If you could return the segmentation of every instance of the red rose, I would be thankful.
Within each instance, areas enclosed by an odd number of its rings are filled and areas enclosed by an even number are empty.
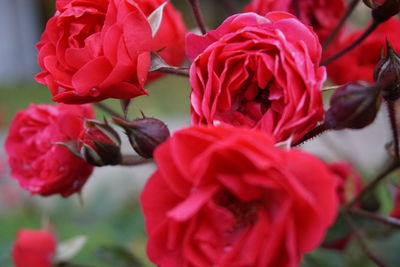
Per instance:
[[[9,162],[12,177],[18,180],[21,187],[29,191],[33,194],[39,194],[45,196],[58,193],[65,197],[80,191],[82,187],[92,172],[93,167],[80,158],[72,154],[66,147],[54,143],[59,142],[66,142],[77,139],[84,126],[82,117],[93,118],[94,112],[90,105],[43,105],[31,105],[26,109],[17,113],[12,123],[5,143],[5,147],[9,157]]]
[[[272,139],[263,132],[237,127],[205,127],[195,126],[178,132],[155,150],[155,158],[158,168],[148,181],[141,196],[142,207],[145,217],[146,230],[149,236],[147,251],[150,259],[159,267],[192,266],[230,266],[275,267],[298,266],[303,253],[310,251],[319,245],[328,227],[332,224],[337,212],[336,180],[326,165],[314,156],[297,150],[286,151],[276,148]]]
[[[257,128],[273,134],[277,141],[282,141],[292,137],[295,142],[322,120],[324,112],[322,104],[321,87],[325,77],[325,67],[319,67],[321,48],[315,33],[290,14],[278,12],[272,12],[263,17],[250,12],[232,16],[225,20],[222,25],[204,36],[199,36],[192,34],[187,34],[187,53],[193,61],[190,71],[190,80],[192,88],[191,99],[191,107],[192,123],[197,124],[217,124],[221,122],[236,125],[240,125]]]
[[[359,45],[348,53],[338,59],[327,65],[329,78],[337,84],[344,84],[350,82],[361,80],[369,82],[373,82],[373,77],[374,69],[381,58],[381,54],[386,42],[387,39],[395,50],[400,49],[400,39],[398,34],[398,30],[400,27],[400,21],[396,18],[392,18],[381,25],[365,40]],[[331,55],[343,49],[355,41],[365,30],[357,30],[350,34],[343,34],[335,43],[334,49],[329,50],[328,54]]]
[[[153,40],[150,24],[147,19],[147,15],[154,10],[161,1],[97,0],[76,0],[62,1],[58,0],[56,4],[57,11],[54,17],[49,20],[38,47],[39,51],[39,63],[43,71],[36,76],[37,81],[47,85],[53,95],[53,101],[67,103],[84,103],[98,101],[108,98],[127,99],[148,93],[143,87],[146,81],[150,64],[150,51],[165,48],[162,54],[170,64],[179,64],[183,56],[182,40],[184,32],[184,27],[180,17],[169,3],[165,10],[165,18],[161,27],[164,33],[159,32]],[[176,41],[177,47],[171,47]]]
[[[345,11],[345,0],[303,0],[299,1],[299,15],[298,17],[304,24],[312,26],[314,30],[317,34],[321,42],[325,41],[325,40],[339,22]],[[244,9],[245,12],[254,12],[264,16],[267,12],[276,11],[282,11],[289,12],[296,15],[296,9],[292,0],[252,0]]]
[[[53,260],[56,250],[57,242],[55,236],[49,232],[42,230],[33,230],[23,229],[18,232],[16,240],[13,247],[12,254],[13,261],[16,267],[49,267],[53,266]]]

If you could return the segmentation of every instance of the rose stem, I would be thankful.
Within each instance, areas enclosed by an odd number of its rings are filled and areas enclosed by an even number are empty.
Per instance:
[[[323,44],[323,50],[324,52],[327,48],[333,41],[338,33],[355,9],[355,8],[358,4],[360,0],[353,0],[348,6],[348,7],[345,13],[342,17],[341,19],[334,29],[330,34]]]
[[[380,222],[396,227],[400,228],[400,219],[399,219],[392,217],[387,216],[383,216],[369,212],[359,209],[350,209],[349,212],[355,215],[356,215],[374,220]]]
[[[123,119],[124,119],[124,116],[123,116],[112,109],[105,104],[100,102],[98,102],[94,103],[95,106],[111,115],[118,118]]]
[[[123,155],[122,158],[122,162],[118,165],[127,166],[134,166],[146,164],[154,161],[151,159],[146,159],[136,155]]]
[[[399,142],[398,129],[397,125],[396,116],[395,101],[394,101],[388,100],[390,101],[387,101],[388,112],[389,112],[390,123],[392,131],[394,143],[394,147],[395,157],[396,162],[398,162],[400,161]]]
[[[207,31],[206,30],[203,18],[200,8],[199,4],[199,0],[187,0],[191,7],[197,23],[203,35],[206,34]]]
[[[300,21],[301,19],[301,15],[299,1],[297,0],[292,0],[292,3],[294,8],[294,12],[296,16]]]
[[[374,20],[373,21],[373,22],[365,31],[360,37],[351,44],[331,57],[321,62],[321,65],[327,65],[335,60],[339,58],[350,51],[361,43],[381,24],[381,22]]]
[[[368,257],[375,263],[379,266],[382,267],[387,267],[387,266],[382,260],[377,257],[373,251],[369,248],[363,235],[361,232],[350,217],[348,213],[344,209],[343,213],[345,220],[352,230],[357,238],[361,246]]]
[[[324,132],[329,129],[325,124],[321,124],[313,129],[303,136],[300,140],[296,142],[293,146],[297,146],[304,143],[305,142],[313,138],[318,136]]]
[[[180,76],[189,77],[189,71],[186,69],[170,68],[161,68],[156,71],[164,73],[172,74]]]
[[[347,204],[347,207],[350,208],[354,206],[357,203],[368,193],[375,188],[377,184],[381,181],[388,175],[395,170],[400,167],[398,160],[397,162],[391,163],[384,171],[377,175],[378,176],[371,181],[367,186],[363,188],[361,192],[351,201]]]
[[[230,14],[237,13],[236,10],[236,9],[234,5],[231,1],[232,0],[222,0],[223,3],[226,8],[226,9]]]
[[[83,208],[84,206],[84,202],[83,197],[81,192],[78,192],[77,194],[80,207]]]

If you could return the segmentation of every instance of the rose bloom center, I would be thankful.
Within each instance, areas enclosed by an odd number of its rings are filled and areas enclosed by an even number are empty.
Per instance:
[[[245,228],[245,227],[253,225],[257,220],[257,214],[258,210],[261,205],[259,200],[255,200],[246,202],[244,202],[239,199],[227,190],[221,190],[214,196],[214,200],[216,204],[220,206],[225,208],[231,212],[235,219],[235,224],[231,230],[233,231]]]

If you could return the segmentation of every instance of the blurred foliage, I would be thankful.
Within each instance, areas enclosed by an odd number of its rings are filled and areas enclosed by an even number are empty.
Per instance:
[[[0,266],[5,267],[12,266],[10,259],[10,253],[13,241],[17,232],[20,228],[28,228],[37,229],[41,227],[41,221],[45,218],[49,218],[57,234],[59,241],[63,241],[79,235],[84,235],[88,237],[88,240],[79,254],[72,259],[72,263],[86,264],[86,265],[103,267],[110,266],[126,266],[124,265],[115,265],[106,263],[99,255],[99,247],[104,246],[113,246],[116,244],[126,247],[133,255],[135,255],[148,266],[150,266],[145,256],[145,235],[143,223],[143,217],[136,197],[132,197],[131,203],[119,203],[118,206],[110,206],[110,199],[106,197],[102,194],[98,194],[96,199],[89,204],[81,207],[77,206],[78,201],[76,197],[72,197],[61,201],[57,201],[57,205],[47,212],[39,208],[32,203],[28,202],[8,213],[7,216],[2,215],[0,218]],[[59,197],[49,197],[47,201],[55,200]]]
[[[143,95],[133,100],[129,110],[129,118],[141,117],[140,111],[143,111],[145,115],[149,117],[153,116],[165,119],[172,115],[179,116],[188,116],[189,112],[189,84],[187,79],[180,77],[170,75],[159,79],[145,87],[149,90],[149,95]],[[52,103],[51,98],[51,94],[45,86],[33,82],[31,83],[23,83],[15,85],[0,85],[0,113],[6,126],[9,123],[17,111],[24,109],[31,103]],[[110,99],[105,102],[117,111],[122,111],[118,100]],[[102,118],[103,115],[109,115],[99,110],[97,118]]]

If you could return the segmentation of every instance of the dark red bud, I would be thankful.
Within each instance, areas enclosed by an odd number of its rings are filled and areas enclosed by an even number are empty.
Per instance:
[[[130,144],[139,155],[145,158],[152,158],[154,150],[157,146],[165,141],[170,135],[169,129],[164,122],[155,118],[148,118],[136,119],[130,122],[125,121],[117,118],[113,118],[113,121],[120,126],[124,128],[128,137]]]
[[[366,5],[372,9],[372,16],[375,21],[380,22],[384,22],[388,20],[393,16],[400,12],[400,0],[363,0],[363,1]]]
[[[379,83],[383,84],[382,92],[383,98],[388,101],[394,101],[400,98],[400,57],[387,41],[386,46],[386,55],[380,60],[375,69],[374,76],[374,80]]]
[[[363,0],[364,3],[369,7],[373,9],[378,7],[383,4],[386,0]]]
[[[325,124],[328,128],[338,130],[346,128],[355,129],[360,129],[367,126],[373,122],[379,109],[381,101],[380,96],[381,86],[376,84],[372,85],[365,82],[353,82],[345,85],[336,90],[331,98],[329,110],[326,113],[325,120]]]

